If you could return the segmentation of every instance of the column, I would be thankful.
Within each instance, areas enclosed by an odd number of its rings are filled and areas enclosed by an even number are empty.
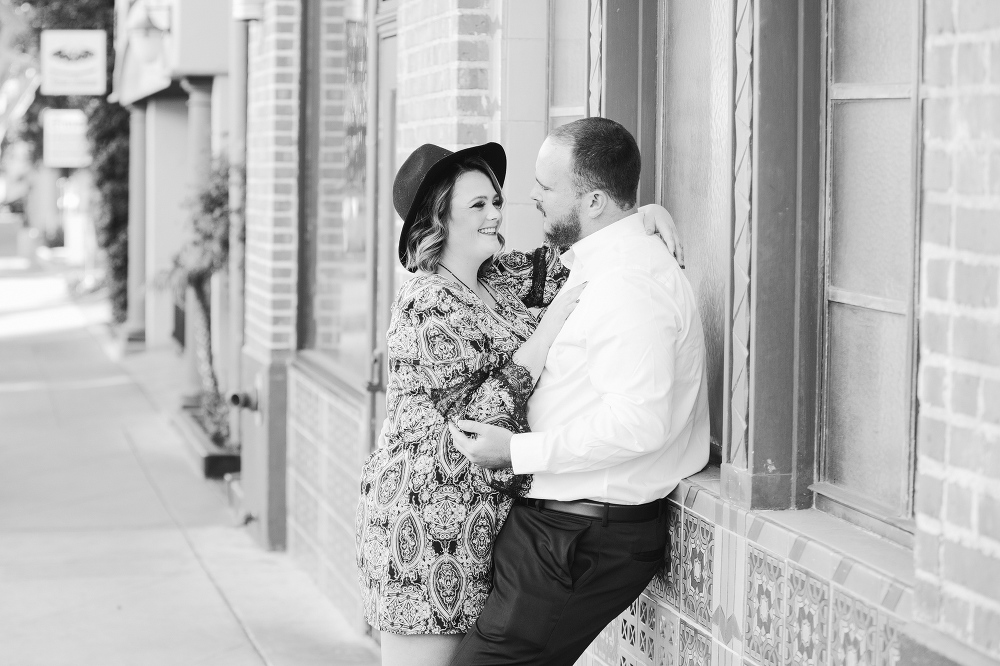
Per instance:
[[[145,330],[146,213],[146,106],[142,104],[131,107],[130,112],[128,254],[127,316],[124,329],[126,342],[145,342]]]
[[[229,355],[227,366],[228,374],[226,385],[229,391],[242,391],[242,350],[244,337],[245,257],[244,236],[245,232],[246,146],[248,99],[248,22],[234,19],[231,23],[229,73],[230,97],[230,116],[228,139],[228,153],[230,164],[229,195],[230,213],[229,258],[229,341],[227,348]],[[242,442],[240,412],[234,409],[230,415],[231,441],[238,443]]]
[[[187,153],[189,184],[188,190],[192,194],[210,178],[212,154],[211,147],[211,96],[212,80],[208,78],[184,78],[181,83],[182,87],[188,94],[188,126]],[[198,371],[196,332],[195,328],[198,315],[195,310],[198,306],[192,289],[187,288],[185,303],[185,361],[188,371],[191,395],[185,397],[185,404],[192,404],[191,398],[197,399],[201,391],[201,383]]]

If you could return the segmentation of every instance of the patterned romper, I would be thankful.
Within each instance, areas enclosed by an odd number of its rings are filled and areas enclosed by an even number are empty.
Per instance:
[[[533,332],[537,321],[527,308],[547,306],[568,275],[555,252],[543,247],[533,253],[505,252],[482,278],[499,297],[496,314],[468,289],[439,275],[417,276],[403,285],[393,304],[388,339],[387,423],[380,446],[363,465],[356,531],[359,577],[366,620],[378,630],[396,634],[463,634],[475,623],[492,586],[492,544],[510,509],[513,495],[526,492],[531,477],[516,477],[510,469],[491,471],[473,465],[452,444],[446,421],[465,418],[499,425],[515,432],[526,432],[526,402],[534,386],[529,372],[512,361],[513,354]]]

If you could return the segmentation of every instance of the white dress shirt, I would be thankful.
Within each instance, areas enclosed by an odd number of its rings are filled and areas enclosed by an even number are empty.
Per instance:
[[[581,499],[622,504],[642,504],[668,495],[681,479],[702,469],[709,459],[709,423],[704,336],[693,291],[681,268],[658,237],[646,235],[639,215],[631,215],[579,241],[561,259],[571,270],[566,287],[588,281],[578,304],[550,348],[542,374],[527,407],[531,433],[515,434],[511,441],[512,467],[517,473],[534,475],[529,497],[567,501]]]

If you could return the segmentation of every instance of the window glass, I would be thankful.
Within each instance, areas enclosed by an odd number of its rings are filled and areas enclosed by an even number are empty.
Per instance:
[[[550,11],[549,128],[551,129],[586,116],[588,74],[589,22],[589,3],[581,0],[551,0]]]
[[[827,481],[877,502],[897,516],[903,513],[905,474],[908,458],[908,420],[910,400],[906,390],[907,372],[907,321],[905,316],[880,312],[866,308],[831,302],[829,310],[829,353],[826,465]]]
[[[367,246],[366,173],[366,126],[367,34],[364,0],[319,0],[311,9],[317,22],[312,24],[306,66],[310,84],[305,88],[306,118],[304,149],[306,153],[304,207],[307,218],[303,264],[312,275],[304,275],[300,347],[322,351],[365,373],[370,353],[366,336],[369,301],[366,295]]]
[[[917,4],[904,0],[829,0],[829,63],[827,119],[826,297],[825,306],[824,412],[819,480],[846,493],[833,499],[869,515],[876,514],[889,521],[909,518],[912,492],[913,329],[914,283],[914,99],[916,73],[915,30]]]
[[[888,299],[907,300],[913,288],[911,264],[914,228],[910,171],[912,158],[911,104],[908,99],[836,101],[832,106],[831,169],[832,208],[831,213],[831,285]]]
[[[833,49],[833,79],[835,83],[907,83],[911,81],[913,66],[914,4],[913,0],[836,0],[832,26]]]

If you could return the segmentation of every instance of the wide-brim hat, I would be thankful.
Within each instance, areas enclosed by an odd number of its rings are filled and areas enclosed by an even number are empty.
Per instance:
[[[393,203],[395,209],[404,222],[399,240],[398,254],[401,264],[406,265],[406,245],[418,212],[425,196],[437,181],[438,177],[451,165],[466,157],[475,156],[482,158],[490,168],[501,186],[504,182],[507,162],[504,149],[498,143],[490,142],[484,144],[467,148],[454,152],[433,144],[425,144],[416,149],[404,162],[397,172],[393,186]]]

